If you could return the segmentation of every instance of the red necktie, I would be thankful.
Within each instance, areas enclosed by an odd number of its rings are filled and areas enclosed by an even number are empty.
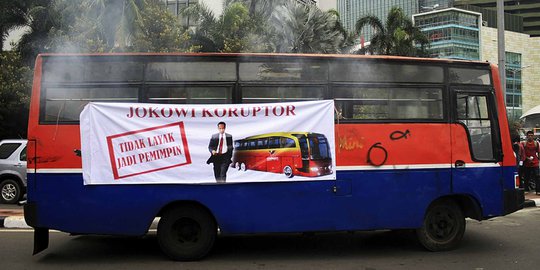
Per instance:
[[[218,149],[218,154],[222,154],[223,144],[223,135],[220,135],[220,139]]]

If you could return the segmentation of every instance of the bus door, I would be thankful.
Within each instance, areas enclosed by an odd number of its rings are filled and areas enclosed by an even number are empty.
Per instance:
[[[274,172],[276,173],[281,172],[281,163],[279,155],[280,145],[280,138],[278,137],[271,137],[268,141],[269,147],[268,151],[268,155],[266,157],[266,161],[267,171],[270,172]]]
[[[452,89],[453,103],[453,121],[451,130],[452,138],[452,188],[454,193],[473,197],[483,203],[484,216],[488,216],[497,212],[502,196],[502,158],[500,134],[498,129],[497,114],[493,89],[486,87],[457,87]]]

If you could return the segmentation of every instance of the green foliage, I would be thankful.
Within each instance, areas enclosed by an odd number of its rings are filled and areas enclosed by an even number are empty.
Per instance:
[[[191,35],[193,43],[199,45],[202,52],[283,52],[306,53],[338,53],[342,47],[348,45],[345,41],[349,40],[346,32],[339,22],[339,14],[335,12],[323,12],[316,7],[308,5],[301,5],[291,1],[229,0],[221,16],[217,18],[203,5],[193,5],[184,10],[184,16],[189,16],[197,21],[197,25]]]
[[[380,19],[372,15],[365,16],[359,19],[356,24],[356,30],[359,35],[365,26],[370,26],[375,30],[368,46],[357,53],[365,53],[385,55],[414,56],[428,56],[427,47],[429,44],[427,37],[422,33],[418,27],[414,26],[412,22],[403,12],[402,8],[394,7],[389,12],[384,26]]]
[[[177,19],[171,14],[164,9],[163,5],[160,5],[159,0],[147,1],[145,8],[141,11],[140,18],[141,26],[134,36],[133,41],[133,51],[144,52],[187,52],[196,50],[197,46],[190,46],[189,42],[189,36],[187,32],[182,30]]]
[[[277,33],[276,46],[278,52],[311,53],[338,53],[341,45],[344,39],[342,32],[336,26],[339,18],[333,15],[333,13],[323,12],[316,7],[305,5],[301,5],[294,2],[288,2],[283,5],[276,8],[272,15],[272,21]]]
[[[0,102],[3,106],[0,106],[0,132],[0,139],[13,138],[26,138],[28,116],[29,94],[31,87],[31,70],[22,64],[19,53],[13,52],[2,52],[0,55],[0,62],[1,66],[0,75]]]
[[[24,0],[10,1],[4,0],[0,2],[0,42],[0,53],[3,49],[3,44],[8,35],[9,31],[24,26],[28,23],[28,13],[30,8],[34,1],[35,0]]]
[[[195,21],[197,26],[191,31],[191,42],[195,45],[199,47],[199,51],[204,52],[263,52],[268,50],[267,31],[265,24],[260,17],[251,17],[246,6],[239,2],[235,2],[225,7],[221,16],[217,17],[203,4],[198,4],[192,5],[184,10],[183,15],[188,16]]]

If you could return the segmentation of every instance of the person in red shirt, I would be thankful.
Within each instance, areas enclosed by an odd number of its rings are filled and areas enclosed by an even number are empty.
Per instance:
[[[539,174],[539,160],[540,154],[539,143],[535,140],[533,131],[527,131],[527,141],[523,142],[522,143],[524,150],[525,158],[523,167],[524,181],[524,185],[525,191],[529,191],[529,182],[534,180],[537,185],[536,179],[537,181]]]

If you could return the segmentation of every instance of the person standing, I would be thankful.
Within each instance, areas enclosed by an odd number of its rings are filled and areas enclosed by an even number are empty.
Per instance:
[[[210,158],[208,160],[206,164],[213,163],[214,175],[217,183],[224,183],[226,180],[226,175],[228,168],[232,162],[233,144],[233,139],[231,134],[225,133],[226,126],[226,122],[219,122],[217,125],[218,129],[218,133],[212,135],[208,147],[208,149],[211,154]]]
[[[525,160],[523,168],[524,180],[524,185],[525,191],[529,191],[529,182],[538,180],[539,173],[539,158],[540,154],[539,143],[535,140],[533,131],[529,131],[526,133],[527,137],[527,141],[521,143],[524,149]],[[539,182],[534,182],[537,184]]]
[[[524,188],[523,166],[524,164],[525,159],[526,159],[523,145],[520,141],[520,137],[517,133],[516,136],[512,138],[513,144],[513,148],[516,158],[516,165],[520,181],[519,186],[520,184],[520,188]]]

